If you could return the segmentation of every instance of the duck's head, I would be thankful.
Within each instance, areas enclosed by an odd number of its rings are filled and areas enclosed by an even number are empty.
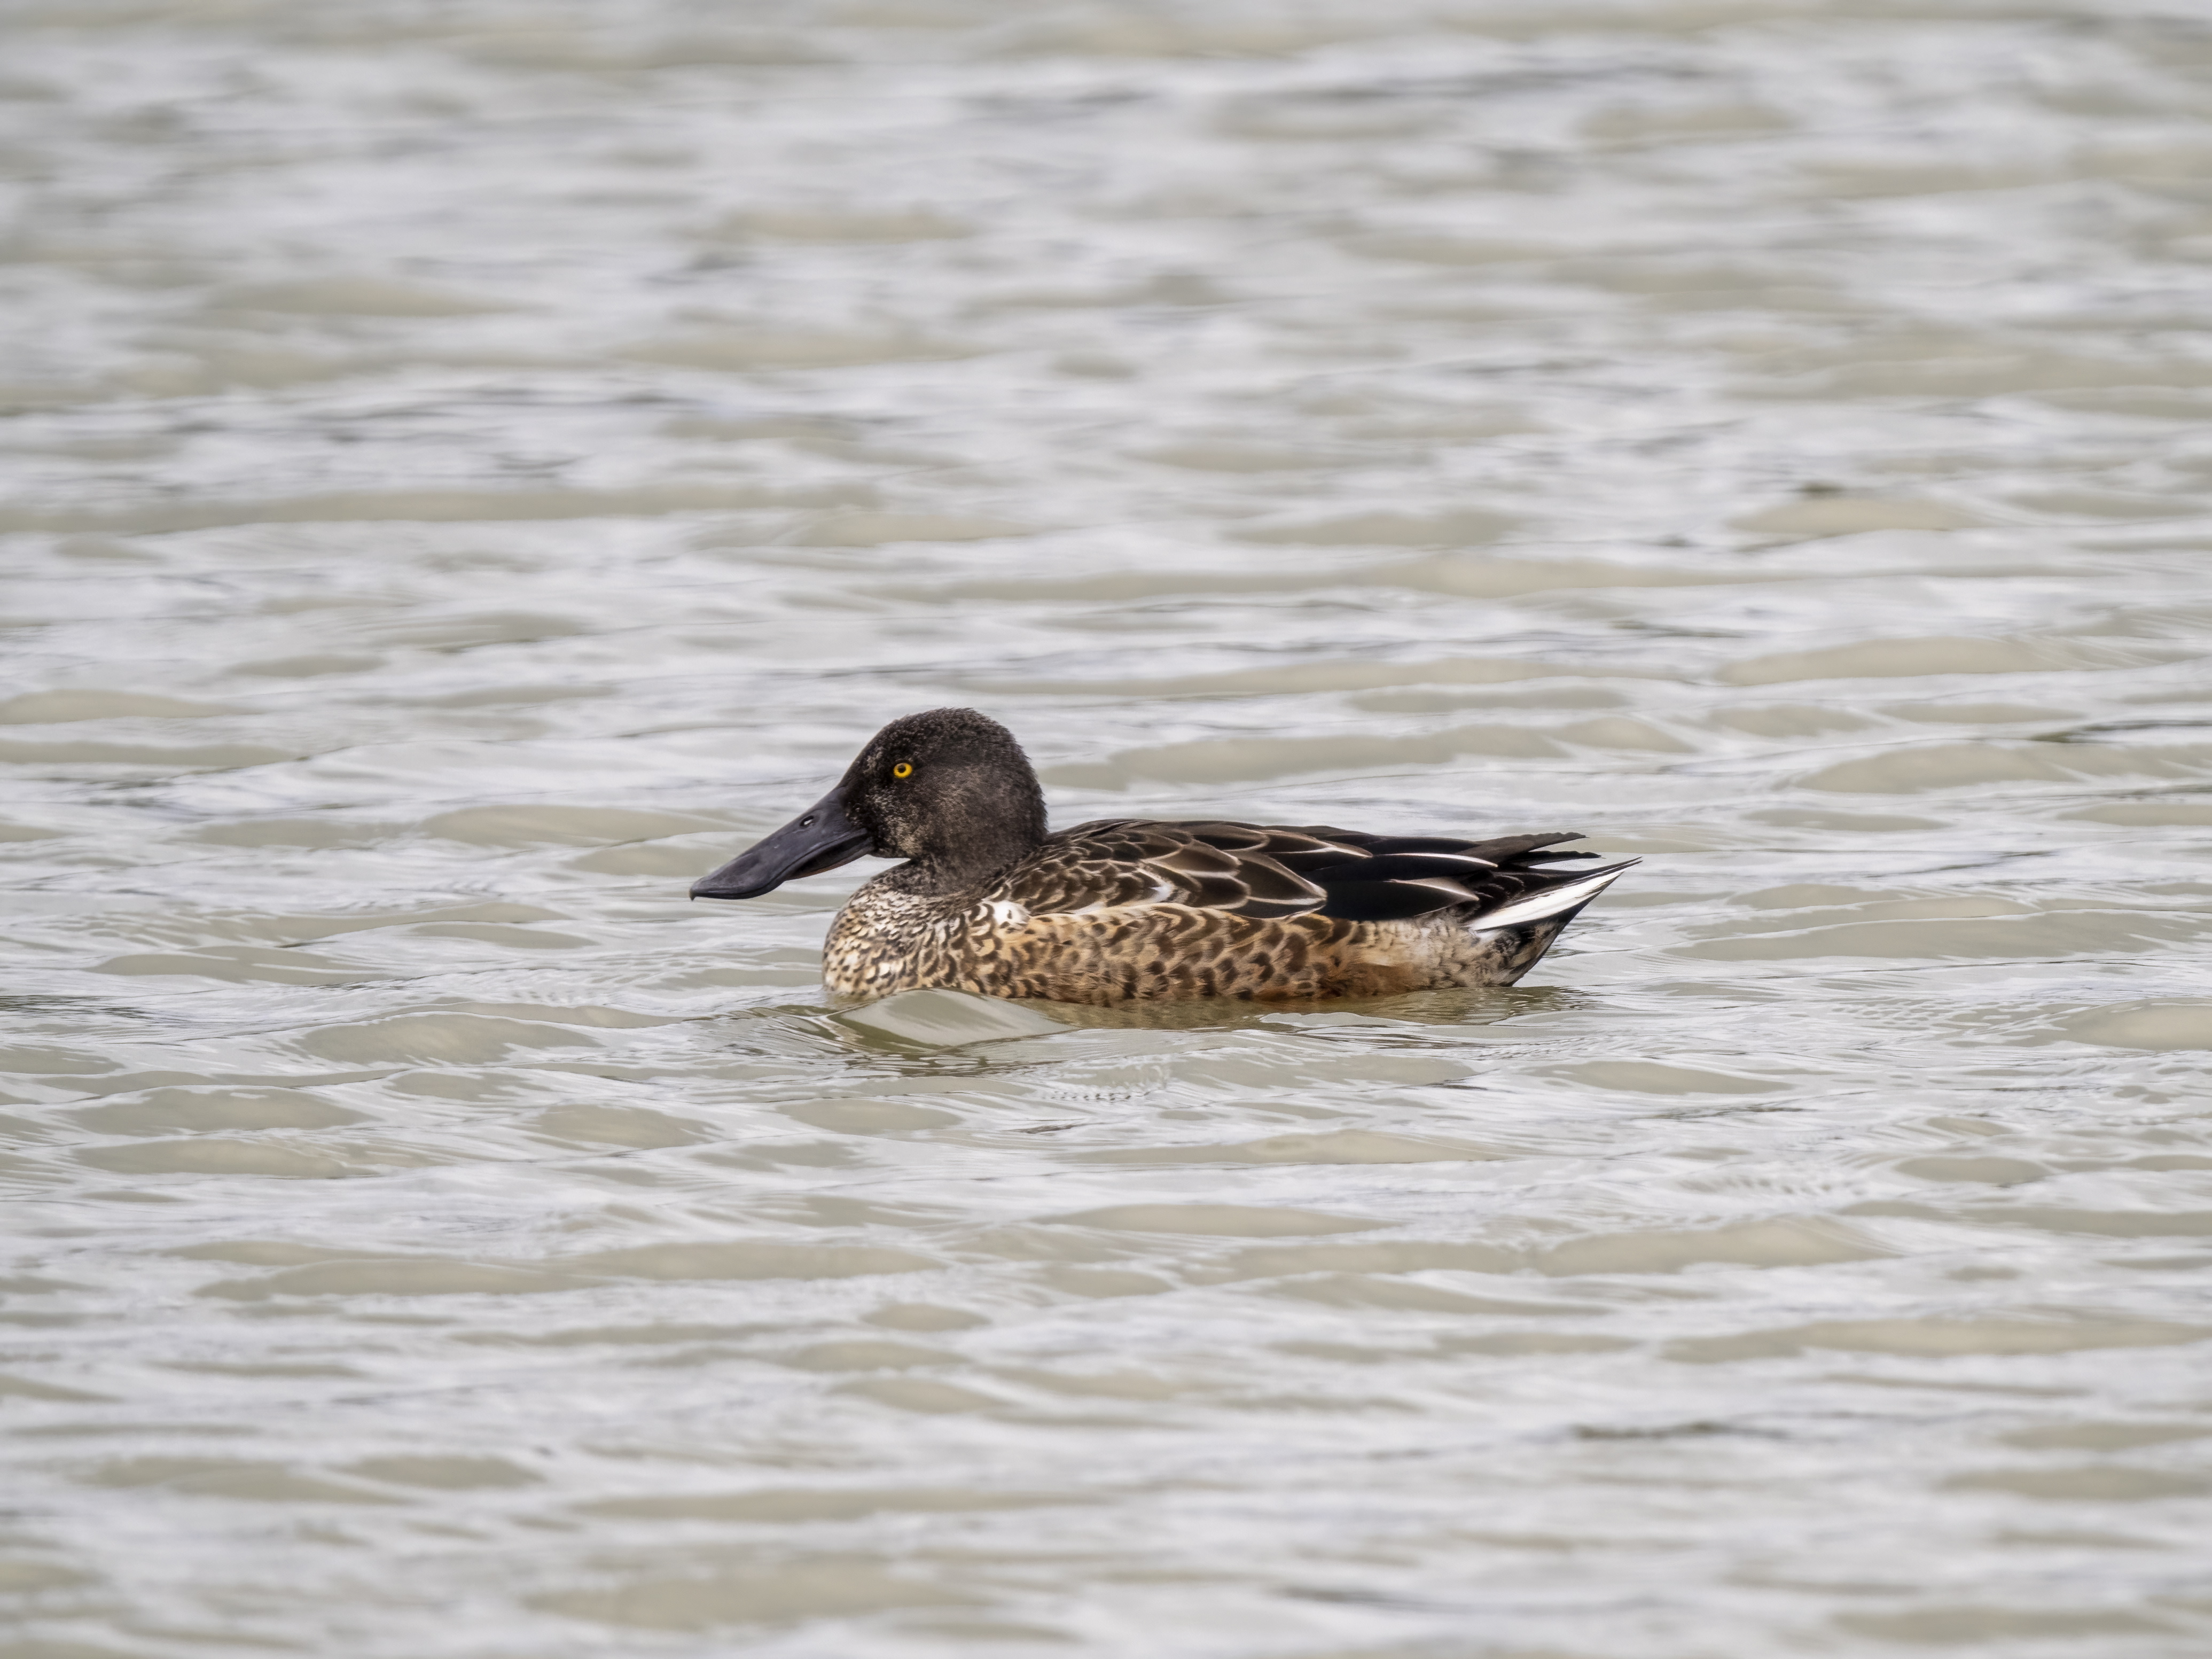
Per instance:
[[[829,871],[864,854],[909,860],[930,886],[949,887],[981,879],[1012,865],[1045,838],[1046,816],[1042,791],[1027,757],[1006,727],[972,709],[944,708],[891,721],[872,738],[833,789],[795,819],[691,886],[693,898],[743,899],[763,895],[790,879]]]

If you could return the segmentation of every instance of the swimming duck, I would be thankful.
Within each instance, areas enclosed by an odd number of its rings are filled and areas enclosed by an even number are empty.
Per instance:
[[[908,860],[862,884],[838,914],[825,944],[824,981],[836,994],[869,999],[921,988],[949,988],[984,996],[1095,1004],[1212,997],[1272,1000],[1381,996],[1423,988],[1512,984],[1537,963],[1572,917],[1637,860],[1589,869],[1547,867],[1593,854],[1547,850],[1577,834],[1527,834],[1489,839],[1379,836],[1322,826],[1289,828],[1209,821],[1097,820],[1049,835],[1042,787],[1013,734],[976,710],[947,708],[908,716],[884,726],[819,802],[690,888],[693,898],[748,899],[867,854]]]

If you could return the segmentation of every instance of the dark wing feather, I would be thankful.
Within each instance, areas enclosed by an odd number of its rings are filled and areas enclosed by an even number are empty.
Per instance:
[[[1165,903],[1223,910],[1255,917],[1285,916],[1320,908],[1327,898],[1324,890],[1300,878],[1268,855],[1279,833],[1244,825],[1108,820],[1083,824],[1050,837],[1033,855],[1008,875],[1005,891],[1035,914],[1128,904]],[[1304,846],[1307,839],[1292,832],[1291,843]]]
[[[1502,866],[1512,860],[1523,865],[1594,858],[1598,855],[1584,850],[1553,851],[1548,849],[1560,842],[1581,839],[1578,833],[1553,833],[1501,837],[1466,844],[1464,852]]]
[[[1456,906],[1473,906],[1476,915],[1590,874],[1587,870],[1542,868],[1555,861],[1590,858],[1589,853],[1547,850],[1579,836],[1562,832],[1474,841],[1443,836],[1385,836],[1317,825],[1295,828],[1206,821],[1100,820],[1055,834],[1009,874],[1000,891],[1036,914],[1147,903],[1176,904],[1266,919],[1310,913],[1353,921],[1396,921]]]

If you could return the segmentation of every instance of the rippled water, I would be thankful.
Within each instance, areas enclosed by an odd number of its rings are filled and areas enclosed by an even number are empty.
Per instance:
[[[2212,1644],[2211,1096],[2212,22],[2192,6],[2092,0],[1262,0],[762,3],[32,0],[3,24],[4,808],[9,891],[0,1579],[15,1659],[271,1652],[374,1656],[1106,1655],[1542,1659],[1948,1652],[2169,1656]],[[817,988],[818,939],[859,869],[740,906],[687,905],[687,882],[812,798],[884,719],[948,702],[988,708],[1040,758],[1060,822],[1138,812],[1486,833],[1573,827],[1644,860],[1520,988],[1315,1010],[1038,1011],[933,995],[841,1012]]]

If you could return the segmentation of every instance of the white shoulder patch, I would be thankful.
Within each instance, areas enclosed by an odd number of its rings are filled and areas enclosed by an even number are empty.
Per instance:
[[[1012,928],[1024,927],[1030,918],[1030,913],[1018,902],[1010,900],[988,901],[981,908],[991,921],[1000,927]]]

